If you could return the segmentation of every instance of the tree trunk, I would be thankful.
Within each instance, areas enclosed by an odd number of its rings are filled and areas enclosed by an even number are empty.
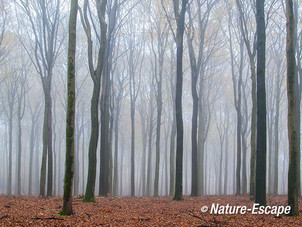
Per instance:
[[[288,128],[289,150],[289,160],[288,183],[288,204],[291,208],[290,215],[299,215],[298,204],[298,194],[297,196],[298,188],[297,180],[298,172],[298,159],[299,155],[298,154],[299,150],[298,146],[297,129],[296,106],[295,75],[295,69],[296,65],[295,60],[294,35],[294,24],[293,1],[291,0],[286,0],[286,7],[287,27],[286,25],[287,35],[286,49],[287,55],[287,85],[288,107]]]
[[[85,148],[85,131],[84,114],[84,106],[82,109],[82,125],[83,129],[82,138],[82,193],[86,192],[85,191],[85,160],[86,162],[85,157],[85,153],[86,155]]]
[[[277,92],[276,97],[276,112],[274,126],[274,152],[275,150],[274,157],[274,181],[273,194],[276,195],[278,194],[278,162],[279,144],[279,121],[280,103],[281,88],[280,83],[280,74],[279,70],[277,74],[277,78],[276,85],[277,83],[276,92]]]
[[[91,100],[91,133],[89,146],[88,157],[88,173],[86,189],[84,201],[88,202],[92,202],[95,200],[94,197],[95,189],[96,167],[96,153],[98,141],[99,128],[98,113],[99,94],[100,92],[100,82],[98,79],[94,84],[93,92]]]
[[[113,186],[113,196],[117,196],[118,194],[118,185],[119,180],[118,167],[118,159],[119,151],[118,153],[119,139],[119,129],[120,111],[120,100],[118,97],[116,100],[116,113],[114,125],[114,130],[115,136],[114,140],[115,144],[114,146],[115,150],[114,151],[114,167]],[[122,163],[121,164],[122,166]]]
[[[17,176],[17,195],[21,195],[21,160],[22,146],[21,142],[22,144],[21,138],[22,140],[22,134],[21,121],[22,117],[21,108],[21,102],[20,104],[18,99],[18,102],[18,136],[18,153]]]
[[[43,197],[45,196],[45,192],[46,176],[46,165],[47,147],[47,143],[48,133],[47,124],[48,126],[47,118],[48,108],[49,108],[46,102],[47,100],[45,96],[44,118],[43,123],[43,137],[42,135],[43,140],[43,144],[42,161],[41,165],[40,182],[40,190],[39,195]]]
[[[135,196],[135,160],[135,123],[135,104],[132,100],[131,102],[131,106],[130,110],[131,116],[131,196]]]
[[[254,58],[253,57],[250,61],[251,67],[252,90],[252,107],[251,126],[251,150],[250,169],[250,199],[254,201],[255,195],[255,178],[256,172],[255,173],[256,160],[256,127],[257,109],[257,105],[256,86],[256,71]]]
[[[192,181],[191,196],[198,196],[198,177],[197,170],[198,172],[197,165],[198,160],[197,157],[197,136],[198,116],[198,96],[197,91],[196,89],[198,76],[196,71],[192,71],[192,66],[191,68],[191,77],[192,81],[191,85],[192,89],[193,107],[192,122],[192,139],[191,137],[192,143]]]
[[[298,186],[297,191],[298,197],[301,197],[301,169],[300,165],[301,159],[301,149],[300,151],[301,145],[301,101],[302,85],[301,78],[302,80],[301,69],[301,43],[300,46],[300,52],[298,53],[299,49],[298,44],[299,40],[298,31],[299,12],[298,11],[298,1],[294,1],[293,9],[295,21],[294,22],[294,40],[295,54],[297,58],[297,62],[295,72],[295,81],[296,103],[296,109],[297,127],[297,131],[298,157],[298,165],[297,184]],[[302,34],[300,31],[300,35]]]
[[[72,0],[70,7],[69,30],[68,53],[68,60],[67,83],[67,102],[66,125],[66,151],[65,170],[64,187],[63,204],[62,213],[65,214],[70,215],[73,213],[72,206],[72,191],[74,168],[75,138],[75,110],[76,112],[75,105],[75,68],[76,38],[76,28],[77,16],[78,0]]]
[[[182,178],[183,170],[183,130],[182,107],[182,96],[183,74],[183,45],[183,41],[185,18],[186,7],[188,0],[181,0],[181,10],[179,13],[179,3],[177,0],[173,0],[174,8],[174,13],[176,18],[177,28],[176,45],[177,43],[177,58],[176,81],[176,96],[175,100],[176,116],[177,138],[176,147],[176,177],[175,190],[175,194],[173,199],[177,201],[183,200],[182,192],[183,182]]]
[[[49,80],[49,92],[47,96],[48,98],[48,102],[47,102],[49,106],[48,109],[47,120],[48,130],[47,128],[48,133],[47,144],[47,159],[48,163],[47,164],[48,168],[47,173],[47,197],[52,196],[53,192],[53,158],[52,139],[52,107],[51,88],[50,90],[51,84],[51,80]],[[48,77],[51,78],[50,74]]]
[[[156,98],[157,104],[157,116],[156,135],[156,155],[155,170],[154,189],[154,196],[158,196],[159,184],[159,176],[160,156],[160,143],[161,125],[162,105],[162,81],[163,67],[164,61],[163,57],[164,52],[161,52],[160,55],[158,62],[159,64],[159,73],[157,83],[157,100]]]
[[[266,102],[265,79],[265,62],[266,42],[264,10],[264,0],[256,0],[256,6],[257,40],[257,142],[256,165],[256,187],[255,202],[261,205],[266,206],[266,141]]]
[[[29,186],[28,191],[28,195],[31,196],[32,194],[32,185],[33,165],[34,147],[35,128],[36,127],[35,125],[36,119],[34,117],[32,117],[31,122],[31,126],[30,141],[30,145],[29,150],[30,154],[29,163],[29,180],[28,184]]]
[[[9,120],[9,158],[8,169],[9,167],[8,174],[7,194],[10,196],[12,194],[12,190],[11,186],[12,182],[12,141],[13,123],[13,108],[14,104],[10,105]]]
[[[176,127],[176,122],[175,115],[173,112],[172,131],[171,129],[170,144],[170,186],[169,195],[172,196],[174,195],[175,191],[175,145]]]
[[[110,91],[109,85],[110,75],[108,71],[107,70],[108,65],[105,65],[102,84],[101,105],[101,135],[100,158],[100,168],[99,191],[99,196],[108,196],[109,190],[109,149],[110,151],[109,144],[109,120],[110,116],[109,111],[109,89]],[[107,51],[107,55],[108,57],[108,53]]]
[[[100,30],[99,45],[96,70],[94,69],[93,58],[93,44],[92,39],[91,28],[87,13],[89,1],[85,0],[83,9],[84,13],[84,17],[81,12],[81,20],[87,37],[88,49],[88,62],[90,74],[94,84],[93,87],[93,91],[91,101],[91,131],[89,147],[88,156],[88,163],[89,161],[87,182],[85,196],[83,201],[87,202],[91,202],[95,201],[94,197],[95,189],[96,167],[96,154],[98,142],[99,132],[98,108],[100,92],[100,87],[101,77],[105,61],[106,43],[107,24],[105,22],[105,12],[107,1],[103,0],[102,1],[98,0],[96,2],[96,7],[98,11],[99,27]]]
[[[149,128],[149,133],[148,138],[149,136],[148,145],[148,157],[147,177],[147,187],[146,185],[147,191],[147,196],[151,196],[151,172],[152,166],[151,168],[152,151],[152,147],[153,129],[153,94],[153,90],[151,87],[150,102],[150,111]]]
[[[225,135],[226,133],[225,144],[225,151],[224,151],[226,155],[225,156],[225,164],[224,169],[225,167],[224,175],[225,173],[224,178],[224,194],[227,194],[228,192],[227,187],[228,189],[228,175],[229,171],[228,164],[228,159],[229,153],[228,155],[229,147],[229,114],[227,114],[227,126],[225,130],[226,130]]]

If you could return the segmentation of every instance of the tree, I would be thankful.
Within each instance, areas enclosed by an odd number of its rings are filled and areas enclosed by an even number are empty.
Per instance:
[[[0,19],[1,23],[0,28],[0,65],[6,57],[8,53],[8,51],[7,47],[3,42],[7,25],[8,19],[8,13],[6,7],[5,9],[5,4],[4,0],[1,0],[0,3],[1,14]]]
[[[75,64],[76,42],[76,30],[77,18],[78,4],[78,0],[72,0],[70,4],[69,30],[68,52],[67,73],[67,101],[66,124],[66,149],[65,170],[64,187],[63,204],[62,213],[70,216],[73,212],[72,207],[72,188],[73,184],[74,162],[74,153],[75,145],[74,147],[75,125]]]
[[[15,106],[17,98],[16,95],[18,87],[17,85],[16,72],[9,72],[11,73],[6,72],[7,76],[3,82],[5,86],[4,87],[1,91],[2,101],[4,112],[8,120],[9,141],[8,162],[8,168],[7,189],[7,194],[11,196],[12,190],[12,168],[13,160],[12,162],[13,148],[12,149],[13,141],[13,119]]]
[[[298,30],[299,12],[299,8],[298,1],[294,1],[294,6],[293,6],[295,22],[294,21],[295,33],[294,31],[295,36],[294,41],[295,45],[296,59],[297,65],[296,63],[295,80],[296,100],[297,130],[298,134],[297,137],[298,149],[299,147],[298,156],[298,166],[297,183],[298,187],[297,192],[298,196],[301,196],[301,183],[300,179],[301,175],[301,169],[300,164],[301,154],[300,150],[301,144],[301,106],[302,84],[302,80],[301,61],[302,55],[301,51],[302,41],[302,34],[301,29],[299,34]]]
[[[266,206],[266,135],[266,101],[265,78],[265,59],[266,37],[265,27],[264,8],[264,0],[256,0],[256,12],[257,34],[257,142],[256,165],[256,185],[255,202],[260,204],[262,206]]]
[[[118,169],[119,143],[119,126],[121,114],[121,104],[122,100],[125,96],[125,90],[126,78],[124,73],[120,73],[118,69],[116,73],[116,78],[117,84],[116,89],[113,86],[113,90],[119,91],[116,93],[115,100],[115,111],[114,132],[114,162],[113,167],[114,165],[113,185],[113,196],[116,196],[118,193],[118,184],[119,180]]]
[[[233,34],[231,28],[233,22],[232,17],[232,13],[229,5],[228,14],[228,38],[231,61],[231,73],[232,75],[234,104],[236,112],[237,121],[236,130],[236,144],[237,148],[236,171],[236,195],[241,195],[241,164],[242,160],[241,156],[242,150],[242,85],[244,53],[244,40],[242,36],[239,37],[238,40],[240,52],[237,61],[236,58],[236,54],[234,53]],[[236,65],[238,65],[238,72],[236,72]],[[236,76],[237,73],[239,75],[237,80]]]
[[[175,147],[176,127],[176,118],[175,101],[176,81],[174,80],[175,62],[175,52],[172,45],[171,44],[171,48],[170,53],[171,53],[170,62],[170,89],[170,96],[172,112],[172,116],[170,142],[170,149],[169,147],[170,153],[170,185],[169,196],[173,196],[175,192]]]
[[[26,66],[22,63],[22,68],[18,70],[20,79],[18,89],[16,93],[17,93],[17,114],[18,134],[18,153],[17,158],[18,156],[17,169],[17,195],[21,195],[21,163],[22,143],[22,127],[21,122],[24,115],[26,101],[25,103],[26,91],[25,86],[26,78],[26,74],[25,76],[26,70]]]
[[[93,91],[91,101],[91,133],[89,147],[89,157],[88,176],[85,195],[84,200],[86,202],[90,202],[94,201],[95,186],[96,170],[96,153],[98,141],[99,133],[98,107],[100,92],[100,87],[101,77],[104,65],[105,52],[106,48],[106,41],[107,25],[105,21],[105,12],[107,1],[105,0],[95,0],[98,20],[99,24],[99,32],[96,27],[94,23],[88,19],[92,17],[91,12],[88,0],[84,1],[83,11],[84,12],[80,11],[81,21],[87,37],[88,51],[88,62],[90,75],[93,81]],[[93,57],[94,55],[93,47],[92,34],[92,29],[90,23],[93,23],[93,27],[95,36],[98,37],[98,42],[99,46],[97,58],[97,64],[95,68],[94,63]]]
[[[287,22],[286,26],[287,36],[286,46],[287,66],[287,85],[288,107],[288,128],[289,150],[289,159],[288,182],[288,204],[291,208],[290,215],[299,215],[298,204],[298,197],[297,193],[298,189],[297,179],[298,171],[298,153],[299,151],[297,137],[297,125],[296,106],[295,73],[296,62],[295,61],[294,35],[294,25],[293,0],[286,0],[286,14]]]
[[[100,144],[101,142],[100,151],[100,168],[99,191],[99,196],[107,196],[109,192],[110,185],[111,179],[110,175],[111,171],[110,165],[111,159],[110,129],[113,129],[113,127],[110,123],[110,119],[113,117],[113,113],[110,114],[110,96],[111,88],[110,77],[113,60],[113,52],[115,45],[116,26],[117,22],[117,17],[121,3],[116,0],[112,1],[109,1],[108,8],[108,27],[104,67],[102,85],[101,100],[100,104],[101,108],[101,132],[100,130],[101,137]]]
[[[33,183],[33,167],[34,165],[33,163],[34,155],[37,160],[37,153],[35,154],[35,144],[35,139],[37,135],[37,130],[36,128],[38,124],[38,120],[42,109],[41,101],[39,100],[34,100],[35,102],[32,103],[32,98],[30,99],[28,94],[27,99],[28,99],[27,104],[28,104],[30,117],[31,123],[30,137],[29,146],[30,155],[29,162],[29,172],[28,191],[28,195],[32,195]]]
[[[247,51],[249,57],[251,73],[252,87],[252,108],[251,131],[251,148],[250,171],[250,198],[254,200],[255,194],[255,167],[256,161],[255,163],[256,157],[256,121],[257,107],[256,86],[256,65],[255,60],[257,43],[256,41],[257,36],[257,32],[254,31],[253,26],[248,26],[253,23],[248,20],[250,20],[249,13],[254,11],[254,5],[248,8],[252,10],[244,9],[244,3],[240,0],[236,0],[236,4],[239,11],[240,17],[240,29]],[[246,187],[246,182],[243,182],[243,187]],[[244,193],[247,191],[243,189]],[[250,30],[249,27],[252,27]],[[246,160],[243,161],[246,163]],[[246,3],[249,4],[251,3]]]
[[[154,55],[154,76],[156,83],[157,92],[156,97],[157,116],[156,125],[156,155],[155,168],[154,189],[154,196],[158,196],[159,184],[160,155],[160,144],[162,117],[163,98],[162,89],[163,79],[164,61],[164,57],[168,41],[168,24],[164,23],[164,19],[160,14],[162,12],[154,12],[151,16],[153,17],[152,20],[155,23],[151,25],[151,43],[152,51]],[[158,44],[155,47],[154,43]]]
[[[176,77],[176,95],[175,99],[176,117],[177,134],[176,151],[176,173],[175,190],[175,194],[173,200],[179,201],[183,199],[182,195],[182,191],[183,183],[182,185],[183,163],[183,129],[182,106],[182,96],[183,74],[183,41],[185,18],[186,7],[189,0],[182,0],[180,3],[179,0],[173,0],[174,13],[175,19],[177,26],[176,35],[174,34],[175,41],[177,46]],[[179,7],[181,2],[181,8]]]
[[[41,169],[40,180],[40,196],[45,196],[46,172],[46,158],[47,160],[47,196],[52,196],[53,176],[53,158],[52,135],[52,101],[51,88],[54,64],[60,52],[63,41],[57,39],[61,14],[60,13],[60,0],[52,0],[48,2],[44,0],[36,2],[30,2],[27,0],[22,0],[20,1],[15,1],[27,17],[32,34],[28,32],[26,33],[31,41],[29,46],[26,45],[23,40],[25,38],[20,36],[19,39],[26,51],[34,66],[35,70],[39,75],[41,79],[44,95],[44,99],[45,103],[44,108],[43,137],[43,149]],[[18,18],[20,23],[25,23],[19,18]]]
[[[192,126],[192,185],[191,196],[198,196],[198,177],[200,173],[197,168],[198,162],[197,154],[198,152],[197,134],[198,124],[198,105],[199,101],[197,89],[197,83],[201,68],[204,63],[204,53],[205,34],[211,10],[217,2],[216,0],[212,1],[206,1],[202,2],[199,0],[197,2],[197,17],[198,31],[197,45],[198,47],[197,52],[197,56],[194,50],[194,45],[195,33],[196,33],[193,22],[193,14],[191,8],[192,2],[188,5],[189,25],[186,33],[188,38],[187,40],[190,60],[191,74],[191,86],[193,103]],[[203,5],[207,6],[206,12],[202,16],[201,9]],[[199,164],[202,165],[202,163]]]

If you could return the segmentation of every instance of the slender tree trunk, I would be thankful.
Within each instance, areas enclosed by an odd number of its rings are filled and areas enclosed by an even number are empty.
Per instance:
[[[149,133],[148,138],[149,136],[148,145],[148,157],[147,178],[147,187],[146,185],[147,191],[147,196],[151,196],[151,171],[152,167],[151,166],[152,152],[152,148],[153,130],[153,95],[153,91],[151,87],[150,102],[150,111],[149,128]]]
[[[47,147],[47,143],[48,133],[47,124],[48,126],[47,117],[48,109],[47,98],[45,97],[44,117],[43,124],[43,137],[42,135],[43,143],[42,161],[41,165],[40,182],[40,190],[39,195],[43,197],[45,196],[45,192],[46,176],[46,165]]]
[[[175,114],[173,114],[172,127],[170,139],[170,187],[169,194],[170,196],[174,195],[175,191],[175,145],[176,127],[176,123]]]
[[[141,107],[139,111],[141,123],[141,130],[142,144],[141,167],[141,177],[142,195],[145,196],[146,194],[146,163],[147,139],[147,135],[148,127],[146,127],[146,122],[148,125],[149,120],[149,116],[147,117],[146,118],[146,113],[145,104],[141,104]]]
[[[273,169],[272,162],[273,164],[273,108],[271,108],[271,110],[269,114],[268,115],[268,125],[267,129],[268,133],[268,158],[269,156],[268,165],[268,194],[272,194],[273,186],[273,177],[272,173]]]
[[[227,113],[227,126],[225,130],[226,130],[225,135],[226,133],[225,144],[225,151],[224,151],[226,155],[225,156],[225,165],[224,169],[225,167],[224,176],[224,194],[227,194],[228,192],[228,175],[229,171],[228,164],[228,159],[229,153],[228,155],[229,147],[229,116]]]
[[[56,116],[56,105],[54,105],[53,109],[54,117],[52,128],[53,132],[53,160],[54,168],[53,166],[54,171],[53,178],[53,195],[55,196],[57,193],[56,189],[57,185],[57,165],[56,148],[57,137],[56,134],[56,125],[57,121]],[[53,102],[55,103],[55,101]]]
[[[48,103],[49,107],[48,108],[47,123],[48,127],[47,150],[47,159],[48,163],[47,164],[48,168],[47,173],[47,197],[52,196],[53,192],[53,158],[52,139],[52,107],[51,88],[50,90],[51,85],[49,85],[49,89],[48,98],[49,99]],[[48,77],[50,78],[51,76],[49,75]],[[51,81],[48,82],[51,84]]]
[[[101,105],[101,137],[100,160],[100,168],[99,191],[99,196],[108,196],[109,190],[109,149],[110,151],[109,144],[109,120],[110,116],[109,111],[109,92],[110,90],[109,85],[110,75],[108,71],[108,65],[105,64],[102,84]],[[107,52],[107,58],[108,56],[108,50]]]
[[[135,196],[135,123],[135,109],[134,105],[135,105],[133,101],[131,103],[131,110],[130,108],[131,116],[131,196]]]
[[[112,144],[113,132],[114,124],[113,126],[114,120],[113,108],[109,107],[111,108],[111,112],[109,120],[110,121],[109,124],[110,125],[109,130],[109,143],[108,166],[108,172],[109,170],[108,176],[109,190],[109,194],[112,194],[113,190],[113,168],[112,151]],[[110,85],[109,85],[110,87],[112,86]]]
[[[276,84],[277,84],[276,93],[277,91],[276,98],[276,112],[274,126],[274,149],[275,152],[274,157],[274,181],[273,194],[276,195],[278,194],[278,169],[279,143],[279,121],[280,103],[281,88],[280,85],[280,73],[279,71],[277,75],[277,79]]]
[[[90,23],[87,15],[88,7],[88,0],[85,0],[83,9],[84,13],[84,17],[81,12],[81,20],[87,37],[88,47],[88,60],[90,75],[93,81],[93,91],[91,101],[91,131],[89,147],[88,156],[88,163],[89,161],[87,182],[85,196],[83,201],[87,202],[91,202],[95,201],[94,195],[95,191],[96,167],[96,154],[98,142],[99,132],[99,119],[98,108],[100,92],[100,87],[101,77],[105,63],[106,41],[107,25],[105,21],[105,13],[107,1],[103,0],[102,1],[98,0],[96,2],[96,7],[98,11],[99,27],[100,31],[99,44],[97,64],[96,69],[94,69],[93,58],[93,47],[91,29]]]
[[[74,184],[74,193],[72,193],[76,196],[79,195],[79,161],[79,157],[80,151],[79,153],[80,141],[81,133],[79,127],[79,122],[77,128],[75,125],[75,141],[74,158],[74,174],[73,178]]]
[[[198,116],[198,96],[197,91],[196,89],[198,76],[196,71],[194,72],[191,67],[192,72],[191,73],[191,77],[192,81],[191,85],[192,89],[193,107],[192,122],[192,139],[191,137],[192,143],[192,181],[191,196],[198,196],[198,172],[197,165],[198,161],[197,156],[197,151],[198,147],[197,142],[197,136]]]
[[[32,195],[32,189],[33,167],[33,162],[34,150],[34,146],[35,128],[36,127],[35,125],[36,119],[33,117],[32,116],[31,122],[31,126],[30,141],[30,145],[29,150],[30,154],[29,163],[29,180],[28,185],[29,183],[28,194],[29,196]]]
[[[158,196],[159,184],[159,174],[160,154],[160,143],[161,125],[162,105],[162,80],[163,60],[163,56],[160,57],[162,57],[159,61],[159,78],[157,82],[157,93],[158,91],[157,98],[157,117],[156,136],[156,155],[155,170],[154,189],[154,196]]]
[[[8,169],[9,167],[8,173],[7,194],[10,196],[12,193],[12,186],[11,188],[12,180],[12,136],[13,128],[12,130],[13,116],[13,105],[10,105],[9,122],[9,158]]]
[[[116,113],[114,125],[114,131],[115,135],[114,142],[115,142],[114,149],[115,147],[114,154],[114,168],[113,185],[113,196],[117,196],[118,194],[118,185],[119,179],[118,168],[118,164],[119,146],[119,129],[120,111],[120,101],[118,97],[116,100]],[[122,166],[122,163],[121,164]]]
[[[247,148],[246,133],[243,133],[242,136],[242,193],[245,194],[247,193],[247,164],[246,166],[247,158]]]
[[[21,119],[22,118],[21,115],[22,115],[21,111],[21,103],[18,103],[18,162],[17,169],[18,167],[17,174],[17,195],[21,195],[21,162],[22,144],[22,140],[21,142],[22,136]]]
[[[82,108],[82,125],[83,129],[82,138],[82,193],[86,192],[85,191],[85,160],[86,162],[85,157],[85,131],[84,114],[84,108]]]
[[[99,80],[94,83],[94,85],[93,92],[91,100],[91,134],[89,146],[88,157],[88,173],[86,189],[84,201],[89,202],[95,201],[94,197],[95,189],[96,167],[96,153],[98,141],[99,128],[98,113],[99,94],[100,90],[100,82]]]
[[[236,176],[236,195],[240,195],[241,193],[241,137],[241,113],[240,109],[241,103],[240,98],[238,98],[238,108],[239,106],[237,113],[237,153]]]
[[[223,180],[222,173],[223,157],[223,141],[221,144],[220,154],[219,161],[219,179],[218,190],[218,194],[221,195],[222,193],[222,178]]]

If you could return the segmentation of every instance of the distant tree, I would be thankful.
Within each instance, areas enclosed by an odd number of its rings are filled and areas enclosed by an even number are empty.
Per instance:
[[[156,84],[156,88],[157,92],[156,97],[157,117],[156,124],[156,150],[155,159],[156,157],[155,166],[154,191],[154,196],[158,196],[159,184],[160,160],[160,144],[162,119],[163,99],[162,88],[163,84],[164,58],[168,42],[168,38],[169,30],[168,24],[163,22],[165,21],[161,15],[161,12],[158,12],[158,9],[155,10],[153,10],[150,21],[155,21],[151,25],[151,29],[150,33],[151,39],[151,47],[154,58],[154,77]]]
[[[170,96],[172,112],[172,123],[171,127],[170,144],[169,153],[170,151],[170,185],[169,196],[173,196],[175,192],[175,146],[176,128],[176,124],[175,95],[175,90],[176,82],[174,78],[175,70],[175,52],[172,45],[171,46],[170,54],[171,52],[170,62],[170,82],[169,80],[170,86]]]
[[[266,60],[265,62],[266,42],[266,31],[264,13],[264,0],[256,0],[256,12],[257,34],[257,135],[256,170],[256,185],[255,202],[261,205],[266,206],[266,142],[267,144],[266,137],[266,101],[265,78],[265,68]]]
[[[256,85],[256,62],[255,62],[257,42],[256,43],[257,37],[256,29],[254,26],[250,26],[253,22],[255,15],[255,5],[249,2],[245,2],[241,0],[236,0],[236,4],[239,11],[240,19],[240,29],[247,51],[249,59],[251,72],[252,88],[252,107],[251,130],[251,149],[250,172],[250,198],[254,200],[255,194],[255,167],[256,161],[255,163],[256,157],[256,113],[257,108]],[[246,186],[246,181],[243,181],[243,193],[247,193]],[[246,171],[244,174],[245,180],[246,178]],[[246,160],[243,160],[244,164],[246,164]]]
[[[12,172],[13,158],[12,160],[13,152],[13,120],[17,98],[17,89],[18,89],[16,73],[15,70],[11,72],[6,71],[6,75],[7,75],[3,81],[3,85],[4,85],[1,91],[2,104],[5,115],[7,117],[8,123],[9,148],[8,153],[8,168],[7,189],[7,194],[10,195],[12,194]]]
[[[198,180],[200,173],[198,170],[198,144],[197,140],[198,122],[198,105],[199,101],[197,89],[197,83],[199,75],[205,60],[204,52],[205,44],[205,34],[209,19],[211,11],[213,7],[217,2],[216,0],[212,0],[202,1],[198,0],[197,3],[197,16],[196,16],[198,32],[194,31],[196,30],[194,24],[193,15],[192,11],[194,7],[193,2],[188,5],[189,25],[186,32],[187,36],[188,48],[190,60],[191,74],[191,86],[193,103],[192,124],[192,183],[191,196],[198,196]],[[206,10],[205,13],[202,13],[202,6],[206,6]],[[203,163],[199,163],[203,167]],[[197,38],[195,37],[197,32]],[[195,44],[194,40],[197,40]],[[195,52],[194,48],[197,49]]]
[[[5,44],[3,43],[4,39],[5,32],[7,28],[8,17],[8,13],[6,7],[5,9],[5,4],[8,4],[3,0],[1,0],[0,3],[0,38],[0,65],[8,54],[8,49],[7,49]]]
[[[75,131],[75,102],[76,104],[75,95],[75,67],[76,39],[77,11],[78,11],[78,0],[72,0],[70,4],[69,30],[68,52],[67,73],[67,101],[66,124],[66,150],[65,169],[64,188],[63,203],[62,214],[70,215],[73,214],[72,205],[72,195],[74,167]]]
[[[25,64],[22,64],[21,68],[18,70],[19,78],[20,78],[19,85],[17,91],[17,115],[18,135],[18,141],[17,168],[17,195],[21,195],[21,174],[22,146],[22,126],[21,122],[24,116],[25,111],[26,97],[26,81],[27,77],[26,73],[27,73]]]
[[[236,131],[236,147],[237,151],[236,164],[236,195],[241,195],[241,164],[242,160],[241,156],[242,152],[242,82],[243,72],[244,50],[244,41],[242,36],[238,37],[239,48],[240,52],[238,57],[236,59],[236,55],[234,52],[235,47],[234,42],[235,41],[232,30],[232,25],[233,21],[232,17],[233,17],[230,6],[229,6],[228,13],[228,37],[229,47],[231,58],[231,70],[233,86],[234,100],[235,107],[237,120]],[[238,65],[238,72],[236,70],[236,65]],[[238,79],[236,76],[238,74]]]
[[[33,1],[23,0],[15,1],[25,15],[29,23],[28,29],[32,32],[27,33],[28,37],[30,40],[30,44],[28,45],[24,42],[24,38],[19,35],[19,39],[25,49],[33,64],[36,71],[41,78],[44,95],[44,99],[45,103],[44,108],[43,137],[43,148],[40,181],[40,196],[45,196],[46,174],[46,159],[47,161],[47,196],[52,196],[53,186],[53,165],[52,126],[52,98],[51,89],[53,74],[53,68],[61,49],[63,42],[63,38],[58,40],[58,33],[61,16],[60,8],[61,4],[60,0],[40,1]],[[20,24],[23,24],[24,18],[18,18]]]
[[[113,164],[114,168],[113,181],[113,196],[114,196],[118,195],[119,177],[120,177],[118,173],[119,165],[118,167],[119,147],[119,126],[121,114],[121,107],[122,101],[125,96],[126,77],[124,73],[120,73],[120,71],[116,69],[116,75],[115,79],[117,82],[116,88],[115,86],[113,86],[113,90],[118,92],[114,92],[115,94],[115,101],[114,99],[115,106],[114,127],[114,159]]]
[[[296,104],[295,75],[296,71],[295,69],[296,65],[295,61],[294,34],[294,24],[293,0],[286,0],[286,14],[287,22],[286,26],[287,34],[286,48],[287,58],[287,85],[288,107],[288,128],[289,150],[289,160],[288,183],[288,204],[291,208],[290,215],[299,215],[298,204],[298,194],[297,196],[298,188],[297,180],[298,170],[298,153],[299,151],[297,137],[297,127]]]
[[[37,160],[38,159],[37,150],[36,152],[35,145],[35,139],[37,136],[37,129],[38,121],[42,108],[41,102],[37,100],[38,101],[34,100],[36,102],[32,102],[32,98],[29,98],[29,94],[27,97],[27,105],[29,109],[29,112],[31,124],[30,136],[29,145],[29,153],[30,151],[29,158],[29,172],[28,191],[28,195],[32,195],[33,189],[33,181],[34,175],[33,177],[34,165],[34,156]]]

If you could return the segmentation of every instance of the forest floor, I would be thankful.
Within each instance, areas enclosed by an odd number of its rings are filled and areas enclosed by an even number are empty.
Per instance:
[[[253,202],[249,200],[249,196],[234,196],[213,196],[191,197],[186,196],[183,201],[173,201],[171,197],[97,197],[95,203],[83,203],[81,197],[75,197],[73,200],[73,208],[75,212],[73,216],[61,216],[56,214],[61,211],[62,205],[62,197],[43,198],[39,197],[15,196],[11,197],[5,196],[0,196],[0,226],[99,226],[103,225],[110,226],[302,226],[302,200],[299,201],[300,213],[300,217],[290,217],[283,214],[279,216],[272,214],[251,214],[251,211],[244,214],[210,214],[212,203],[226,206],[228,204],[231,206],[247,206],[247,208],[253,208]],[[287,196],[267,196],[267,205],[276,206],[287,206]],[[203,214],[201,211],[201,207],[208,206],[209,210]]]

